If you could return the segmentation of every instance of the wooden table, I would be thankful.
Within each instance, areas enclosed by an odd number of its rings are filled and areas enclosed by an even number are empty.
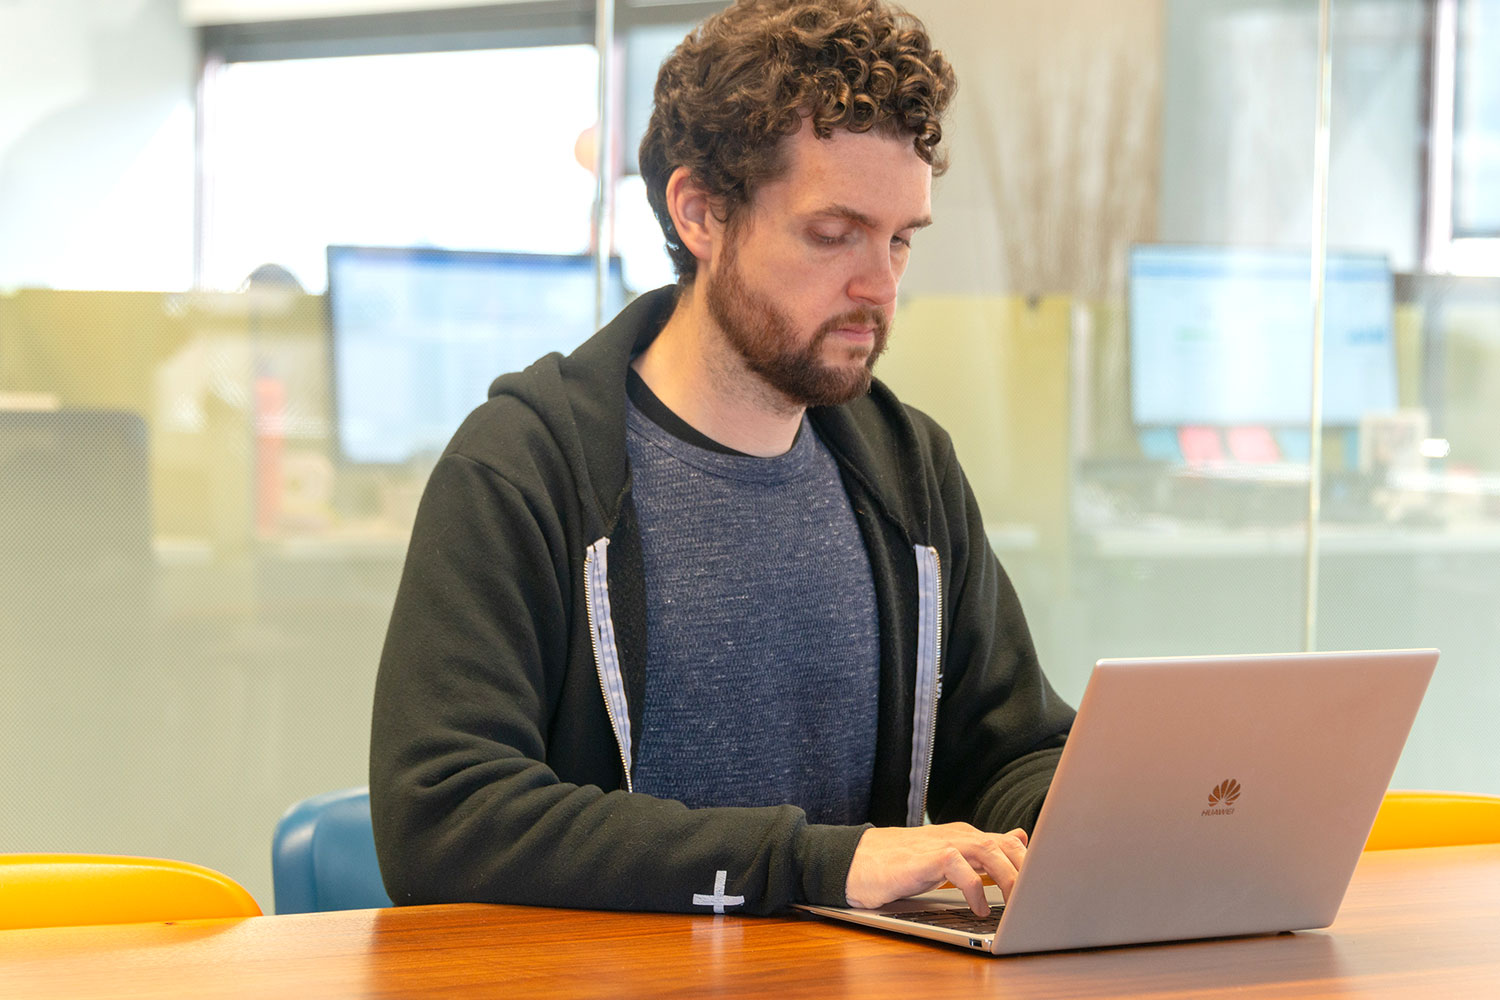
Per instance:
[[[1237,997],[1500,997],[1500,850],[1499,846],[1370,852],[1361,861],[1337,922],[1327,930],[1284,935],[999,959],[797,915],[765,918],[600,913],[501,906],[459,905],[222,920],[0,932],[0,998],[156,997],[226,998],[415,997],[654,997],[698,995],[797,997],[1186,997],[1232,993]]]

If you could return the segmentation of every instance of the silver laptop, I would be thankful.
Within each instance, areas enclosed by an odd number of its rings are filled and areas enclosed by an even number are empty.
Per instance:
[[[814,913],[981,950],[997,955],[1267,933],[1324,927],[1334,919],[1436,664],[1437,650],[1100,660],[1093,671],[1017,881],[1006,901],[990,886],[993,914],[977,919],[956,889],[939,890],[872,910],[803,905]]]

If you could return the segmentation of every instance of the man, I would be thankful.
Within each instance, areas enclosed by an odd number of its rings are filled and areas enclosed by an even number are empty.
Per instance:
[[[917,21],[874,0],[745,0],[702,24],[663,65],[640,163],[680,284],[643,296],[580,349],[499,379],[439,460],[421,504],[377,682],[371,760],[372,809],[384,880],[395,903],[477,900],[602,908],[769,913],[797,901],[875,906],[951,879],[984,914],[981,874],[1011,885],[1072,717],[1041,674],[1017,599],[986,543],[980,515],[944,432],[872,380],[914,236],[929,222],[931,177],[954,76]]]

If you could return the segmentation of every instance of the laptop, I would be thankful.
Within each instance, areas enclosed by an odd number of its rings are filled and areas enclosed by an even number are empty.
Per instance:
[[[956,889],[938,890],[871,910],[803,905],[810,912],[1000,955],[1271,933],[1325,927],[1334,920],[1436,664],[1438,650],[1412,650],[1100,660],[1093,670],[1018,878],[1007,900],[988,885],[993,913],[977,919]]]

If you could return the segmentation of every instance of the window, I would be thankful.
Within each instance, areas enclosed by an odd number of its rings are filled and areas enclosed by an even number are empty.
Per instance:
[[[206,68],[201,88],[200,213],[196,284],[207,289],[238,289],[254,269],[279,264],[312,293],[325,288],[324,246],[342,244],[433,246],[449,249],[561,253],[589,251],[593,243],[592,127],[597,119],[599,61],[593,45],[595,6],[582,0],[548,0],[532,4],[499,4],[321,18],[207,25],[199,30]],[[649,112],[657,64],[696,21],[724,5],[700,0],[625,0],[616,9],[615,132],[624,176],[615,177],[612,228],[627,287],[636,292],[672,280],[672,270],[634,165],[634,151]]]
[[[1455,238],[1500,238],[1500,58],[1500,0],[1460,0],[1457,11],[1453,164],[1454,181],[1453,230]]]
[[[1500,43],[1500,0],[1437,0],[1433,36],[1431,130],[1426,267],[1429,272],[1500,276],[1500,63],[1492,57]]]
[[[321,292],[326,284],[324,254],[330,243],[574,253],[590,250],[594,178],[574,149],[597,116],[597,57],[591,45],[554,46],[221,63],[205,81],[204,220],[201,282],[207,288],[234,289],[257,267],[271,262],[289,269],[307,291]]]

